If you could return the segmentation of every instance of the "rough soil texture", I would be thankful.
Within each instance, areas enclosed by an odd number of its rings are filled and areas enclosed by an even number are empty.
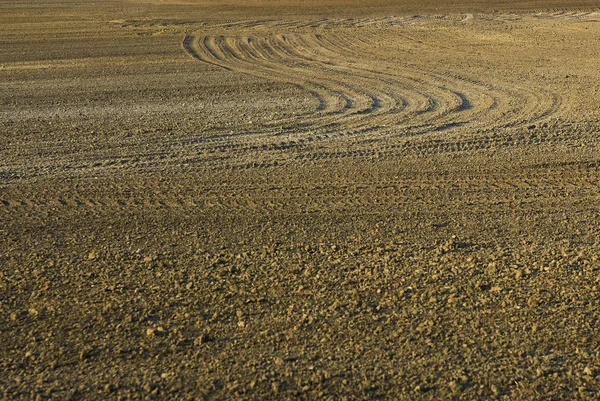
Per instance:
[[[0,4],[0,399],[84,399],[597,399],[600,395],[600,259],[600,12],[591,1],[552,1],[372,2],[231,1],[84,2],[25,0]]]

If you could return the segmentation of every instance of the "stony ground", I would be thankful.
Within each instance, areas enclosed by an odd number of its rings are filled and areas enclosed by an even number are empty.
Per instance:
[[[291,1],[237,2],[224,6],[215,1],[118,1],[95,4],[74,1],[14,2],[0,4],[0,339],[0,397],[12,399],[595,399],[600,397],[600,339],[599,335],[600,235],[600,10],[589,8],[595,2],[475,1],[451,4],[380,1],[367,8],[352,0],[295,3]]]

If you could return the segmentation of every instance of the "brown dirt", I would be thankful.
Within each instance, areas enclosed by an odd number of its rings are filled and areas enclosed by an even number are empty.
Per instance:
[[[0,395],[7,399],[372,399],[597,399],[600,395],[599,281],[600,185],[600,12],[591,1],[395,2],[280,1],[246,2],[186,1],[124,2],[29,1],[0,3],[0,338]]]

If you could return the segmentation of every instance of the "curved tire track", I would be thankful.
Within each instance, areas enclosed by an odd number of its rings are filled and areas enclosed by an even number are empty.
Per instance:
[[[279,132],[299,138],[321,136],[328,138],[382,131],[396,135],[410,135],[434,133],[458,127],[471,126],[480,130],[526,126],[548,118],[558,110],[561,101],[559,96],[544,88],[524,85],[513,87],[508,82],[487,82],[448,70],[432,69],[408,61],[400,65],[391,63],[373,49],[376,37],[362,37],[360,30],[351,31],[340,29],[322,33],[271,34],[262,36],[186,35],[183,46],[195,59],[229,70],[296,85],[317,98],[319,106],[311,113],[273,122],[261,132],[252,132],[252,139],[235,139],[249,143],[273,134],[276,127]],[[365,26],[367,21],[361,21],[355,26]]]

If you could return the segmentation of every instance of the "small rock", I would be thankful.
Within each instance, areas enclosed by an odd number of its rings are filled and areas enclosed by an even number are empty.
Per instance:
[[[535,297],[533,296],[528,299],[527,304],[530,307],[534,307],[538,306],[538,299]]]
[[[208,333],[204,333],[198,337],[194,340],[194,344],[197,345],[205,344],[210,342],[214,341],[214,338]]]
[[[82,360],[82,361],[91,357],[91,353],[85,350],[82,350],[79,354],[79,359]]]
[[[490,274],[495,274],[497,271],[497,267],[495,262],[490,262],[485,269],[485,271],[486,273],[492,275]]]
[[[455,394],[459,393],[462,391],[462,387],[455,381],[452,381],[449,383],[449,387],[451,391]]]
[[[88,258],[89,260],[93,260],[97,258],[98,256],[96,252],[93,251],[88,254]]]

